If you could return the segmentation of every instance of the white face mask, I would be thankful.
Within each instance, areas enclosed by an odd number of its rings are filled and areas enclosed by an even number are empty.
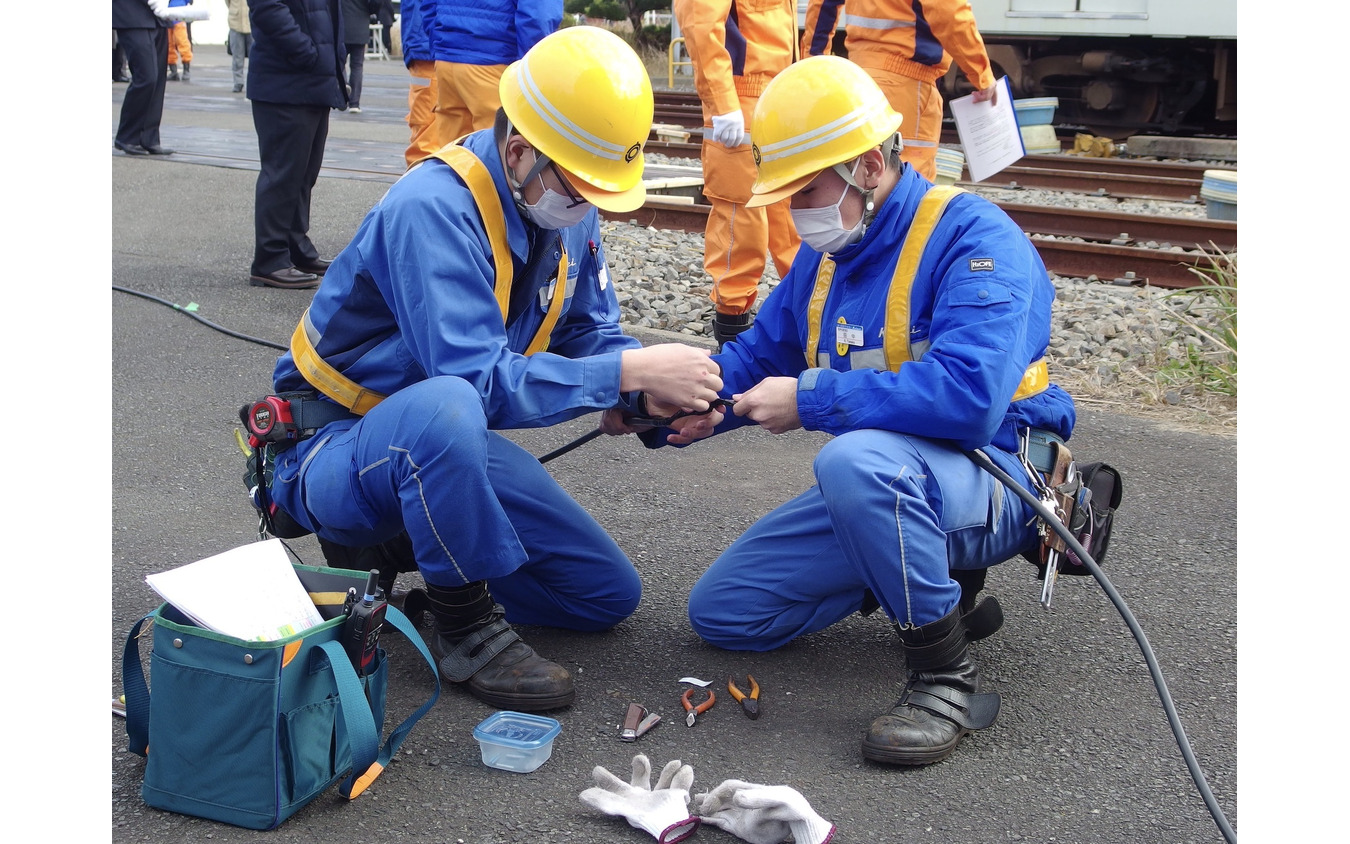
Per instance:
[[[840,209],[843,200],[850,190],[850,186],[846,183],[839,198],[833,205],[816,208],[791,208],[790,213],[799,236],[807,244],[819,252],[826,253],[835,252],[860,239],[862,234],[862,217],[853,228],[845,228]]]
[[[542,171],[536,174],[543,192],[538,201],[532,204],[525,204],[523,197],[523,183],[516,185],[515,194],[520,207],[531,221],[542,229],[551,230],[566,228],[578,224],[585,218],[591,207],[590,203],[583,201],[577,201],[548,187],[542,180]],[[538,151],[532,150],[535,158],[535,169],[539,169],[540,160]],[[559,179],[562,175],[555,173]]]
[[[524,206],[527,216],[540,228],[552,230],[567,228],[581,222],[591,209],[590,203],[584,202],[574,205],[568,197],[544,186],[544,192],[536,203]]]

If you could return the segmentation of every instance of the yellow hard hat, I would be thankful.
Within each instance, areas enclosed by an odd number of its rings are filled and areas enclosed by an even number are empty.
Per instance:
[[[810,57],[790,65],[767,85],[756,105],[751,128],[752,149],[758,172],[747,207],[772,204],[804,188],[818,173],[834,165],[852,160],[897,133],[903,117],[892,109],[885,96],[866,71],[848,59],[830,55]]]
[[[502,105],[513,126],[530,144],[566,171],[574,188],[591,203],[604,210],[623,212],[635,209],[645,201],[643,145],[650,134],[654,110],[651,83],[643,63],[629,45],[613,33],[595,26],[565,27],[545,37],[505,71],[498,86]]]

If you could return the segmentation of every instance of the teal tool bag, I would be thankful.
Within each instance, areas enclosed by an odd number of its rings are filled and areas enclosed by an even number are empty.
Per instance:
[[[413,624],[396,607],[388,606],[384,620],[417,646],[435,678],[435,689],[428,700],[382,741],[389,668],[383,647],[365,676],[359,676],[340,638],[346,621],[342,606],[349,588],[363,589],[366,573],[295,565],[296,573],[325,620],[322,624],[276,641],[247,641],[200,628],[167,603],[140,619],[127,635],[122,668],[129,750],[147,758],[141,796],[152,807],[254,829],[273,829],[340,780],[340,795],[353,800],[381,773],[414,725],[437,701],[441,688],[435,662]],[[142,667],[139,640],[147,620],[153,633],[149,687]]]

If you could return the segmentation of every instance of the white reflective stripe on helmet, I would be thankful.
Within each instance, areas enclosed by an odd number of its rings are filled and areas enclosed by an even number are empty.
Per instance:
[[[536,114],[558,134],[572,139],[575,145],[598,157],[615,161],[623,161],[628,148],[614,144],[586,131],[574,123],[548,101],[534,80],[527,61],[521,61],[519,75],[522,94],[533,108]]]
[[[760,157],[761,163],[792,155],[799,154],[824,145],[863,127],[872,119],[878,104],[873,102],[864,104],[845,115],[831,122],[806,133],[775,143],[771,143],[760,147]],[[887,105],[883,97],[881,104]]]

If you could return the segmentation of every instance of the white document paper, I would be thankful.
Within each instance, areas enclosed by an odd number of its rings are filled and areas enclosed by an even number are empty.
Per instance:
[[[270,641],[286,637],[322,623],[323,619],[294,571],[287,553],[279,538],[253,543],[168,571],[147,576],[146,581],[156,593],[202,627],[247,641]]]
[[[966,165],[972,182],[978,182],[999,172],[1021,158],[1026,154],[1014,107],[1014,101],[1006,75],[998,80],[997,106],[989,101],[974,103],[972,94],[952,100],[950,106],[963,149]]]

